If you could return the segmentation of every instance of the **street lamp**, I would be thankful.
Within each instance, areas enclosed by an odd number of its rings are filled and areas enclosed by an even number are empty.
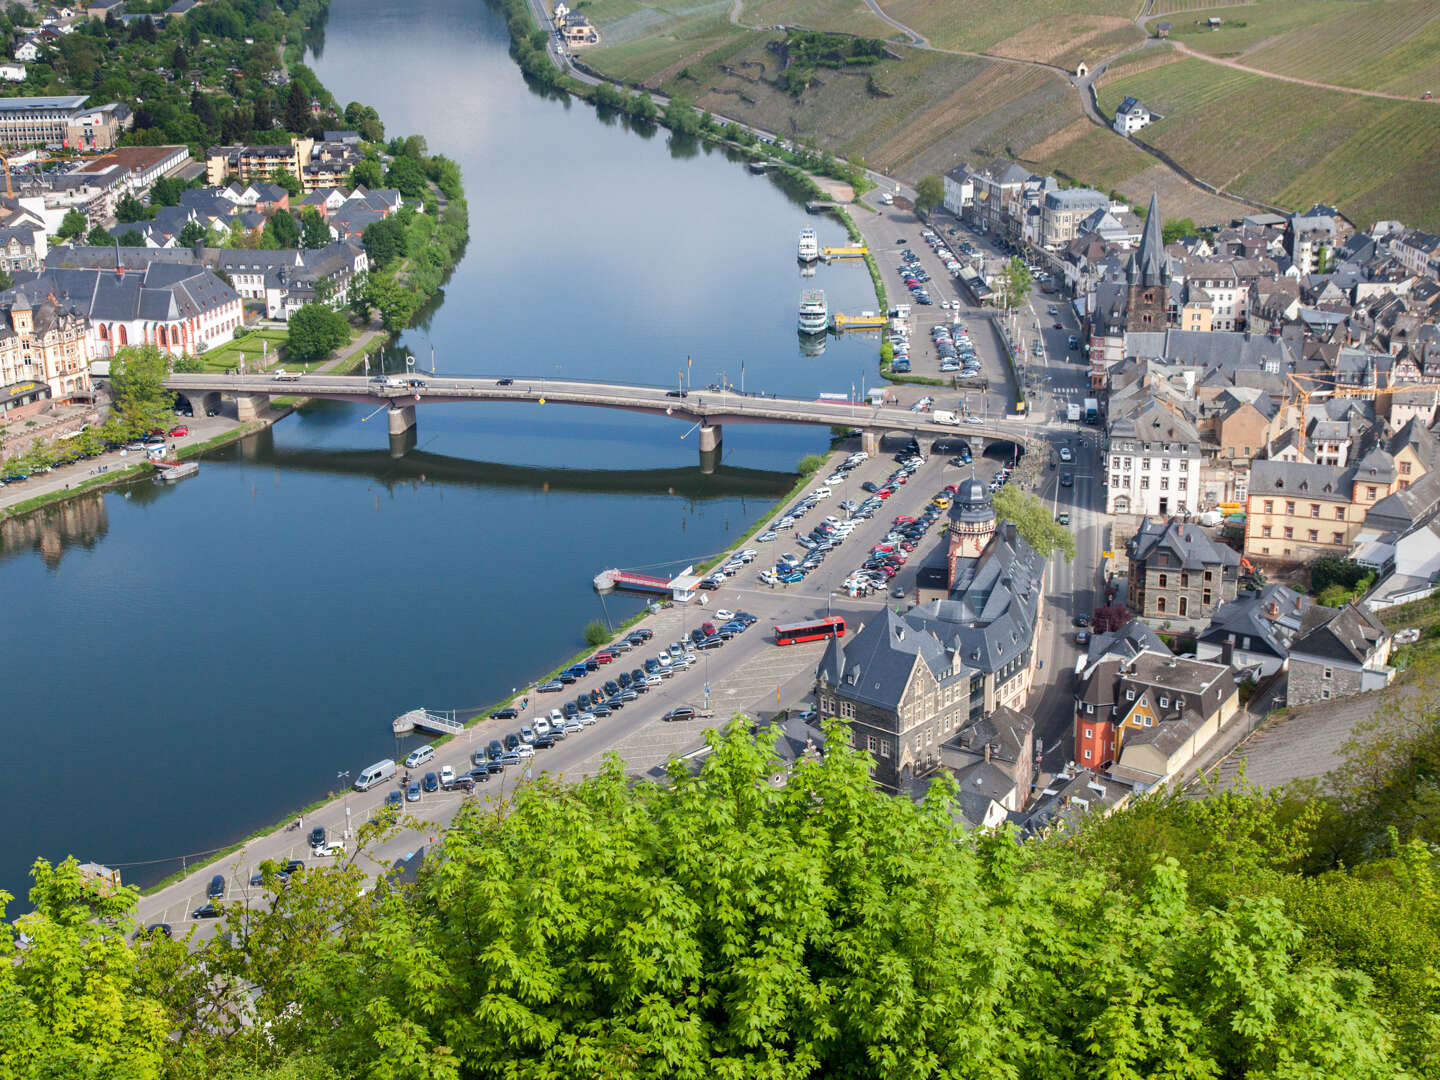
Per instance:
[[[345,793],[343,801],[344,805],[345,821],[344,837],[348,840],[351,834],[350,825],[350,812],[348,806],[348,794],[351,786],[347,783],[352,773],[347,770],[336,773],[336,779],[343,783]]]

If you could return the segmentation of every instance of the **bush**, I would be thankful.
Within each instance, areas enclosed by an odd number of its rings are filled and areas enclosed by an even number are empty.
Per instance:
[[[1334,585],[1338,585],[1348,592],[1354,590],[1366,574],[1366,570],[1353,561],[1327,554],[1315,560],[1310,569],[1310,593],[1318,596]]]
[[[800,460],[797,469],[800,476],[809,476],[814,474],[820,470],[825,464],[825,457],[818,455],[808,455]]]
[[[599,620],[593,620],[586,625],[583,634],[586,643],[591,646],[599,646],[608,642],[611,636],[611,632],[607,625]]]

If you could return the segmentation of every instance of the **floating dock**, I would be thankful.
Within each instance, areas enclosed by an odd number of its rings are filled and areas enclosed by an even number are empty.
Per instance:
[[[671,579],[657,577],[629,570],[615,569],[607,569],[594,577],[594,587],[597,592],[606,593],[618,588],[633,591],[661,593],[669,594],[672,590]]]
[[[156,477],[157,481],[168,483],[177,481],[197,474],[199,470],[198,463],[193,461],[183,462],[167,460],[156,462],[157,473]]]
[[[838,331],[866,329],[874,329],[881,330],[885,329],[889,321],[886,315],[848,315],[841,313],[836,313],[833,317],[834,328]]]
[[[824,213],[833,210],[838,209],[838,204],[830,201],[812,200],[806,202],[806,211],[812,214]]]
[[[868,254],[868,249],[864,246],[848,246],[844,247],[823,247],[820,254],[825,260],[830,261],[838,259],[863,258]]]
[[[409,711],[396,718],[392,723],[392,729],[395,735],[407,734],[417,729],[437,734],[456,734],[464,730],[464,725],[451,717],[429,712],[421,707]]]

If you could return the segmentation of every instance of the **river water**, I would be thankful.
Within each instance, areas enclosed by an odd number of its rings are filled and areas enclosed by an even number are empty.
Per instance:
[[[496,700],[579,648],[587,620],[630,615],[641,601],[615,593],[602,605],[589,583],[607,565],[672,569],[722,548],[791,485],[796,460],[827,445],[823,429],[754,426],[728,430],[720,470],[702,476],[694,437],[679,422],[602,410],[548,406],[424,405],[413,451],[393,459],[382,419],[358,407],[327,402],[206,459],[198,477],[166,490],[147,483],[73,502],[0,531],[0,595],[5,596],[3,715],[12,806],[0,845],[0,887],[24,899],[30,861],[72,854],[121,868],[125,880],[144,885],[344,784],[340,777],[396,750],[388,721],[409,707],[474,707]],[[799,228],[815,224],[825,244],[845,240],[837,223],[812,217],[772,179],[753,176],[722,153],[530,91],[507,55],[503,24],[475,0],[336,0],[311,63],[339,101],[375,104],[392,135],[417,133],[463,166],[471,215],[471,245],[439,301],[399,343],[425,368],[464,374],[585,377],[673,384],[685,372],[696,387],[725,378],[754,390],[809,396],[876,382],[876,342],[831,339],[821,356],[803,356],[793,326],[801,287],[825,287],[834,311],[874,307],[868,276],[857,262],[802,279],[793,258]]]

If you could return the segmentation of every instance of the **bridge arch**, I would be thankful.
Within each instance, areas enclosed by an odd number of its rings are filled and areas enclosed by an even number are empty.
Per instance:
[[[176,409],[183,412],[188,406],[193,416],[198,417],[210,415],[212,409],[216,415],[221,411],[222,403],[222,396],[218,391],[192,390],[176,393]]]

